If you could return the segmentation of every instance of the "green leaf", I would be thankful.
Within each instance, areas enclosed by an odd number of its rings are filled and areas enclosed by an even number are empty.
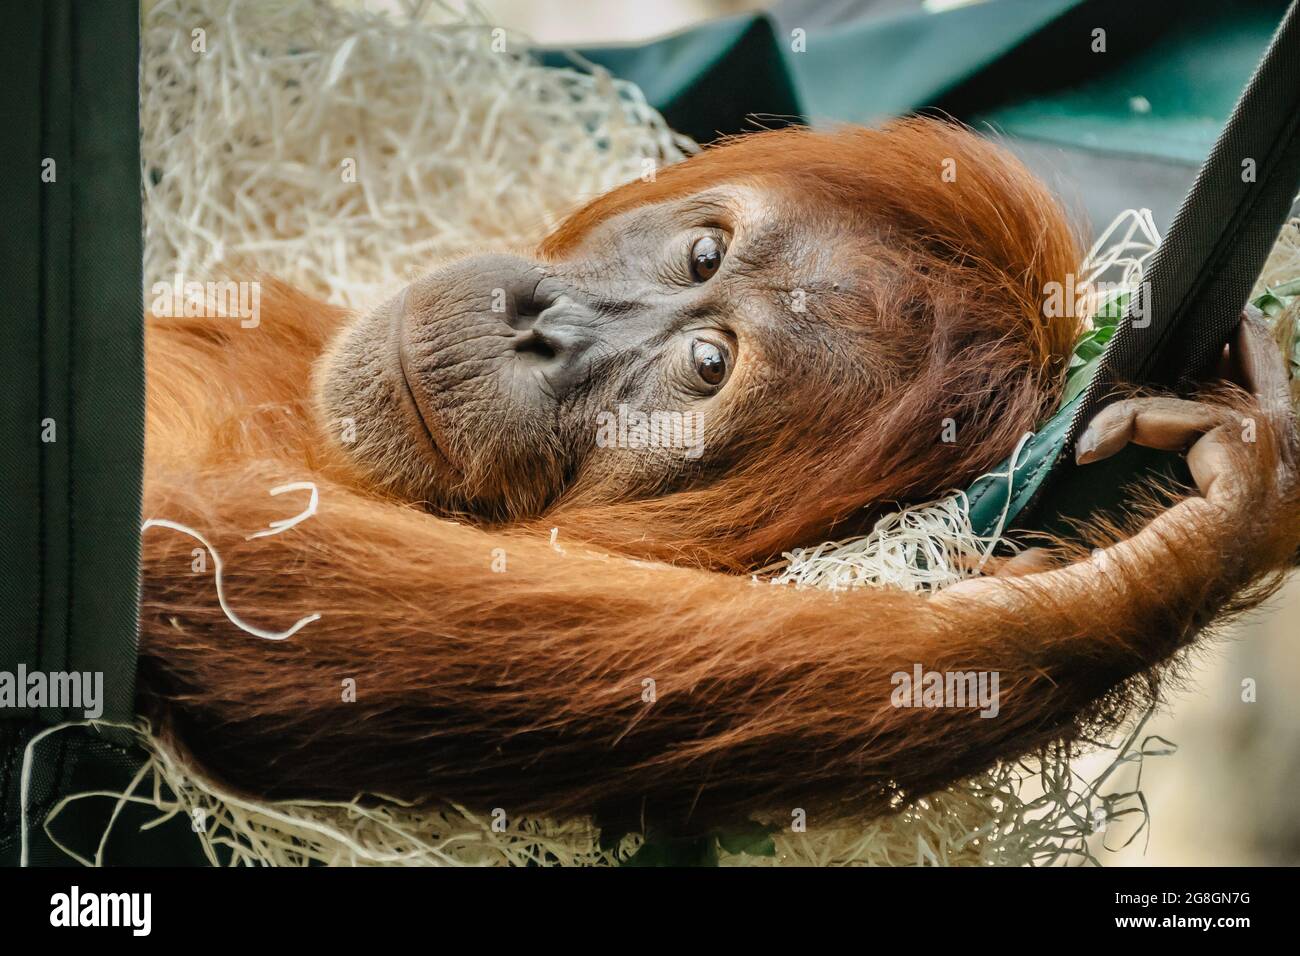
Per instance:
[[[622,865],[634,867],[691,867],[714,866],[718,864],[717,842],[712,835],[702,837],[682,838],[650,838]]]
[[[1271,293],[1284,298],[1291,298],[1300,295],[1300,277],[1296,277],[1268,290]]]
[[[1126,289],[1115,289],[1110,292],[1101,300],[1095,313],[1091,318],[1091,322],[1095,330],[1115,327],[1124,314],[1131,293]]]
[[[1271,318],[1277,318],[1286,308],[1286,301],[1270,292],[1266,292],[1255,300],[1253,304]]]
[[[773,826],[764,826],[751,821],[739,827],[717,831],[717,841],[722,850],[731,854],[744,854],[773,857],[776,852],[772,834],[778,829]]]
[[[1075,369],[1071,369],[1067,378],[1060,405],[1062,408],[1074,399],[1090,382],[1100,361],[1100,354],[1085,364]]]
[[[1090,337],[1082,341],[1077,345],[1074,353],[1074,357],[1080,360],[1080,364],[1085,364],[1100,355],[1104,350],[1105,343],[1094,337]]]
[[[1083,390],[1090,381],[1106,345],[1113,337],[1118,326],[1114,323],[1092,329],[1083,335],[1075,345],[1067,371],[1067,376],[1060,408],[1067,404]]]

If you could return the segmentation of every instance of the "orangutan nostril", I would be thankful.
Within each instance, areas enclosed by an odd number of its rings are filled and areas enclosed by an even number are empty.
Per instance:
[[[521,282],[509,290],[501,290],[509,297],[506,306],[506,323],[518,332],[531,329],[538,319],[554,302],[557,297],[556,293],[543,288],[543,280]]]
[[[528,329],[514,339],[514,348],[517,354],[533,357],[540,360],[549,361],[557,358],[557,348],[546,336],[534,329]]]
[[[534,298],[528,295],[523,295],[518,297],[511,303],[512,307],[507,312],[506,321],[509,326],[518,331],[528,331],[536,321],[542,310]]]

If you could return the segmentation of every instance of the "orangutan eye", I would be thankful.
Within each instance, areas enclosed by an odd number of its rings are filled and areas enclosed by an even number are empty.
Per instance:
[[[705,236],[696,240],[691,249],[691,270],[692,278],[697,282],[704,282],[716,274],[721,264],[723,256],[722,248],[717,240],[711,236]]]
[[[716,387],[725,380],[727,372],[727,357],[722,348],[711,342],[698,339],[692,343],[692,360],[695,371],[703,382],[710,387]]]

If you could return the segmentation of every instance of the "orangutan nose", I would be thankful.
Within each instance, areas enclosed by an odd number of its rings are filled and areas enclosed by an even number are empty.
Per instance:
[[[552,295],[547,302],[537,301],[542,307],[529,325],[517,331],[512,344],[518,360],[544,374],[546,381],[557,397],[577,383],[586,373],[588,352],[598,337],[593,327],[593,312],[565,294]]]

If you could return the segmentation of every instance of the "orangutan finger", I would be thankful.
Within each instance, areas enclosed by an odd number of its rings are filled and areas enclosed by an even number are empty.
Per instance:
[[[1179,451],[1187,447],[1199,436],[1220,424],[1224,417],[1222,410],[1208,404],[1175,398],[1152,397],[1128,399],[1106,407],[1091,420],[1076,443],[1076,462],[1085,464],[1109,457],[1131,443],[1162,450]]]
[[[1290,408],[1290,385],[1285,360],[1267,323],[1250,309],[1246,311],[1238,328],[1233,347],[1245,385],[1259,400],[1265,411],[1275,414]]]
[[[1204,497],[1213,501],[1222,501],[1231,494],[1235,486],[1232,476],[1234,471],[1234,461],[1230,446],[1231,426],[1224,424],[1206,434],[1192,446],[1187,455],[1187,463],[1196,486]]]

